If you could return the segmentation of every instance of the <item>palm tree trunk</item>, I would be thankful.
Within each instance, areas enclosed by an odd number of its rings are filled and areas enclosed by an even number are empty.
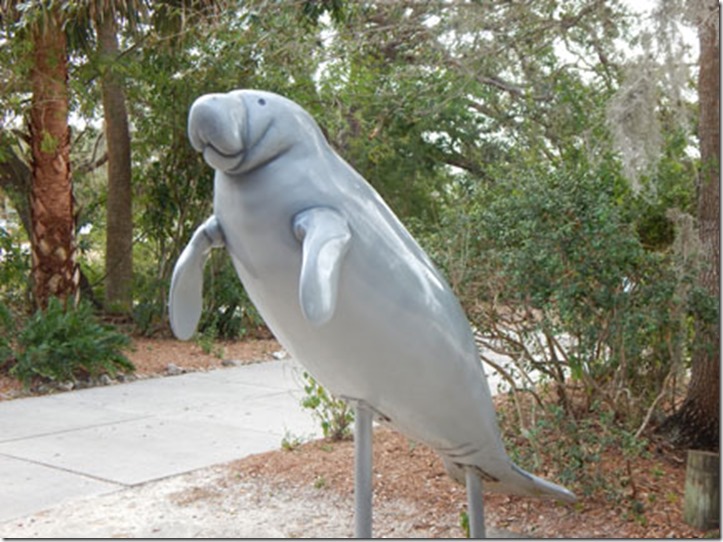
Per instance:
[[[68,101],[66,40],[57,8],[32,29],[33,65],[31,73],[32,95],[30,122],[32,165],[32,183],[30,200],[32,224],[32,268],[34,297],[38,307],[45,308],[51,296],[73,302],[77,302],[79,276],[75,256],[75,219],[70,166],[70,136],[68,122]]]
[[[99,51],[103,67],[101,88],[105,125],[105,131],[108,153],[108,190],[106,206],[107,227],[106,236],[106,268],[105,293],[106,309],[113,311],[128,313],[132,306],[132,291],[133,269],[132,246],[133,227],[132,218],[131,157],[128,119],[122,82],[114,69],[114,63],[118,57],[119,49],[117,35],[117,24],[111,11],[107,10],[98,15],[96,23]]]

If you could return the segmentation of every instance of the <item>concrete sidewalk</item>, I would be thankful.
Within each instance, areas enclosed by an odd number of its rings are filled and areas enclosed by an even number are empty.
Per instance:
[[[302,366],[290,359],[201,372],[0,402],[0,537],[37,538],[115,537],[164,538],[171,537],[237,538],[298,537],[300,533],[315,532],[321,539],[352,536],[352,502],[324,501],[324,493],[268,495],[251,486],[247,491],[222,493],[224,499],[201,499],[191,504],[178,504],[172,496],[184,491],[213,493],[224,479],[221,464],[265,451],[280,449],[283,437],[320,438],[319,424],[299,405],[303,394]],[[521,538],[516,534],[487,527],[489,538]],[[488,375],[493,394],[501,381],[498,375]],[[394,508],[392,525],[398,527],[399,511]],[[382,507],[374,510],[381,518],[390,513]],[[398,538],[398,529],[381,534]],[[283,518],[280,522],[279,507],[283,506]]]
[[[0,522],[21,517],[80,498],[109,493],[280,447],[284,436],[320,436],[317,422],[299,406],[303,391],[302,367],[291,359],[197,373],[136,381],[131,383],[80,390],[53,395],[0,402]]]

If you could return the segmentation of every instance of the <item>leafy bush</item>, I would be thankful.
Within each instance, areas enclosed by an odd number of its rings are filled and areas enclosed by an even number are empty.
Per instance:
[[[509,422],[509,418],[519,417],[519,413],[512,412],[512,402],[506,402],[498,410],[508,451],[515,462],[525,469],[540,473],[563,484],[577,494],[586,496],[598,495],[632,509],[638,505],[635,500],[635,474],[630,466],[639,458],[649,456],[646,440],[639,438],[630,431],[616,424],[609,409],[593,405],[591,411],[584,417],[576,418],[569,416],[562,407],[552,402],[547,402],[541,407],[528,397],[522,410],[525,420],[522,425]]]
[[[106,372],[112,376],[120,372],[129,372],[134,370],[134,366],[121,351],[130,345],[130,339],[112,328],[98,322],[93,315],[91,307],[87,302],[81,302],[76,308],[66,308],[60,300],[52,298],[45,311],[38,311],[30,317],[18,334],[14,347],[16,362],[9,372],[27,386],[36,378],[59,382],[98,376]]]
[[[226,251],[217,250],[213,252],[205,269],[204,288],[204,311],[199,326],[199,332],[204,335],[216,339],[234,339],[246,336],[252,333],[264,323],[241,283]]]
[[[25,240],[21,228],[8,226],[4,221],[0,221],[0,295],[6,308],[12,312],[19,313],[25,312],[30,304],[30,291],[27,278],[30,273],[30,253],[29,246]]]
[[[320,421],[324,437],[336,441],[350,438],[352,433],[351,426],[354,420],[354,415],[353,411],[346,401],[334,397],[325,390],[306,370],[302,375],[306,381],[304,388],[306,394],[301,403],[303,407],[312,410],[314,416]]]
[[[680,297],[680,274],[675,273],[671,254],[647,251],[637,236],[630,190],[614,169],[595,171],[530,171],[522,190],[519,183],[503,183],[479,191],[474,200],[469,200],[464,216],[449,217],[450,230],[458,233],[435,240],[437,256],[447,251],[464,260],[447,264],[455,287],[478,330],[484,358],[516,389],[535,395],[539,404],[543,403],[535,386],[541,382],[553,382],[558,403],[569,417],[584,415],[594,406],[608,409],[615,421],[629,428],[639,427],[670,376],[684,367],[690,333],[685,317],[686,301]],[[503,365],[491,352],[505,355],[509,361]]]
[[[228,340],[239,339],[266,330],[265,325],[242,285],[225,250],[218,249],[213,251],[204,268],[203,301],[203,310],[198,327],[198,331],[203,341]],[[138,333],[150,336],[167,328],[167,295],[169,290],[172,270],[187,239],[178,242],[172,255],[165,255],[165,265],[160,269],[155,268],[153,263],[157,257],[151,250],[144,249],[136,270],[134,295],[136,299],[133,310],[133,319]]]
[[[5,304],[0,301],[0,370],[9,362],[12,361],[13,353],[12,344],[12,340],[15,335],[15,330],[14,319],[11,312]]]
[[[167,319],[167,294],[171,280],[160,279],[141,269],[136,269],[134,280],[134,305],[132,311],[132,316],[136,333],[146,336],[151,336],[165,328]],[[143,267],[138,264],[137,268]]]

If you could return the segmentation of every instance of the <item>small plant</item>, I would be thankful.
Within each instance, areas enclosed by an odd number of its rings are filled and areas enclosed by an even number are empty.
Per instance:
[[[96,377],[106,373],[112,376],[120,372],[131,372],[136,369],[121,351],[130,345],[130,339],[112,328],[98,322],[92,312],[91,305],[83,301],[75,308],[66,308],[59,299],[52,298],[45,311],[38,311],[30,317],[18,334],[14,347],[15,364],[10,370],[10,374],[27,386],[36,378],[59,382],[71,381],[80,378]]]
[[[215,327],[209,327],[197,335],[196,342],[205,355],[212,355],[220,359],[224,357],[224,350],[223,346],[217,343],[217,333]]]
[[[470,530],[469,517],[467,512],[463,510],[464,511],[460,511],[460,527],[464,534],[465,538],[470,538]]]
[[[312,410],[314,417],[320,421],[324,437],[336,441],[351,438],[351,425],[354,419],[353,411],[346,401],[334,397],[325,390],[306,370],[303,374],[306,383],[304,387],[306,395],[302,400],[301,405],[305,408]]]
[[[298,436],[286,431],[282,439],[281,444],[282,449],[289,452],[293,451],[297,449],[302,445],[304,441],[303,437]]]

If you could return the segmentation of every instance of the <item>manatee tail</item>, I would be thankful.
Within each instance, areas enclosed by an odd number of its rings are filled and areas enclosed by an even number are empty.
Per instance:
[[[520,468],[507,458],[503,465],[496,461],[489,462],[484,468],[474,465],[462,465],[442,456],[445,466],[450,476],[460,483],[465,484],[465,469],[470,468],[477,472],[483,481],[484,489],[491,492],[539,498],[553,499],[568,503],[573,503],[577,501],[577,497],[570,491],[564,487],[536,476]]]
[[[522,469],[515,464],[511,464],[513,470],[531,482],[530,495],[543,498],[553,498],[562,502],[573,503],[577,501],[576,495],[564,487],[536,476]]]

